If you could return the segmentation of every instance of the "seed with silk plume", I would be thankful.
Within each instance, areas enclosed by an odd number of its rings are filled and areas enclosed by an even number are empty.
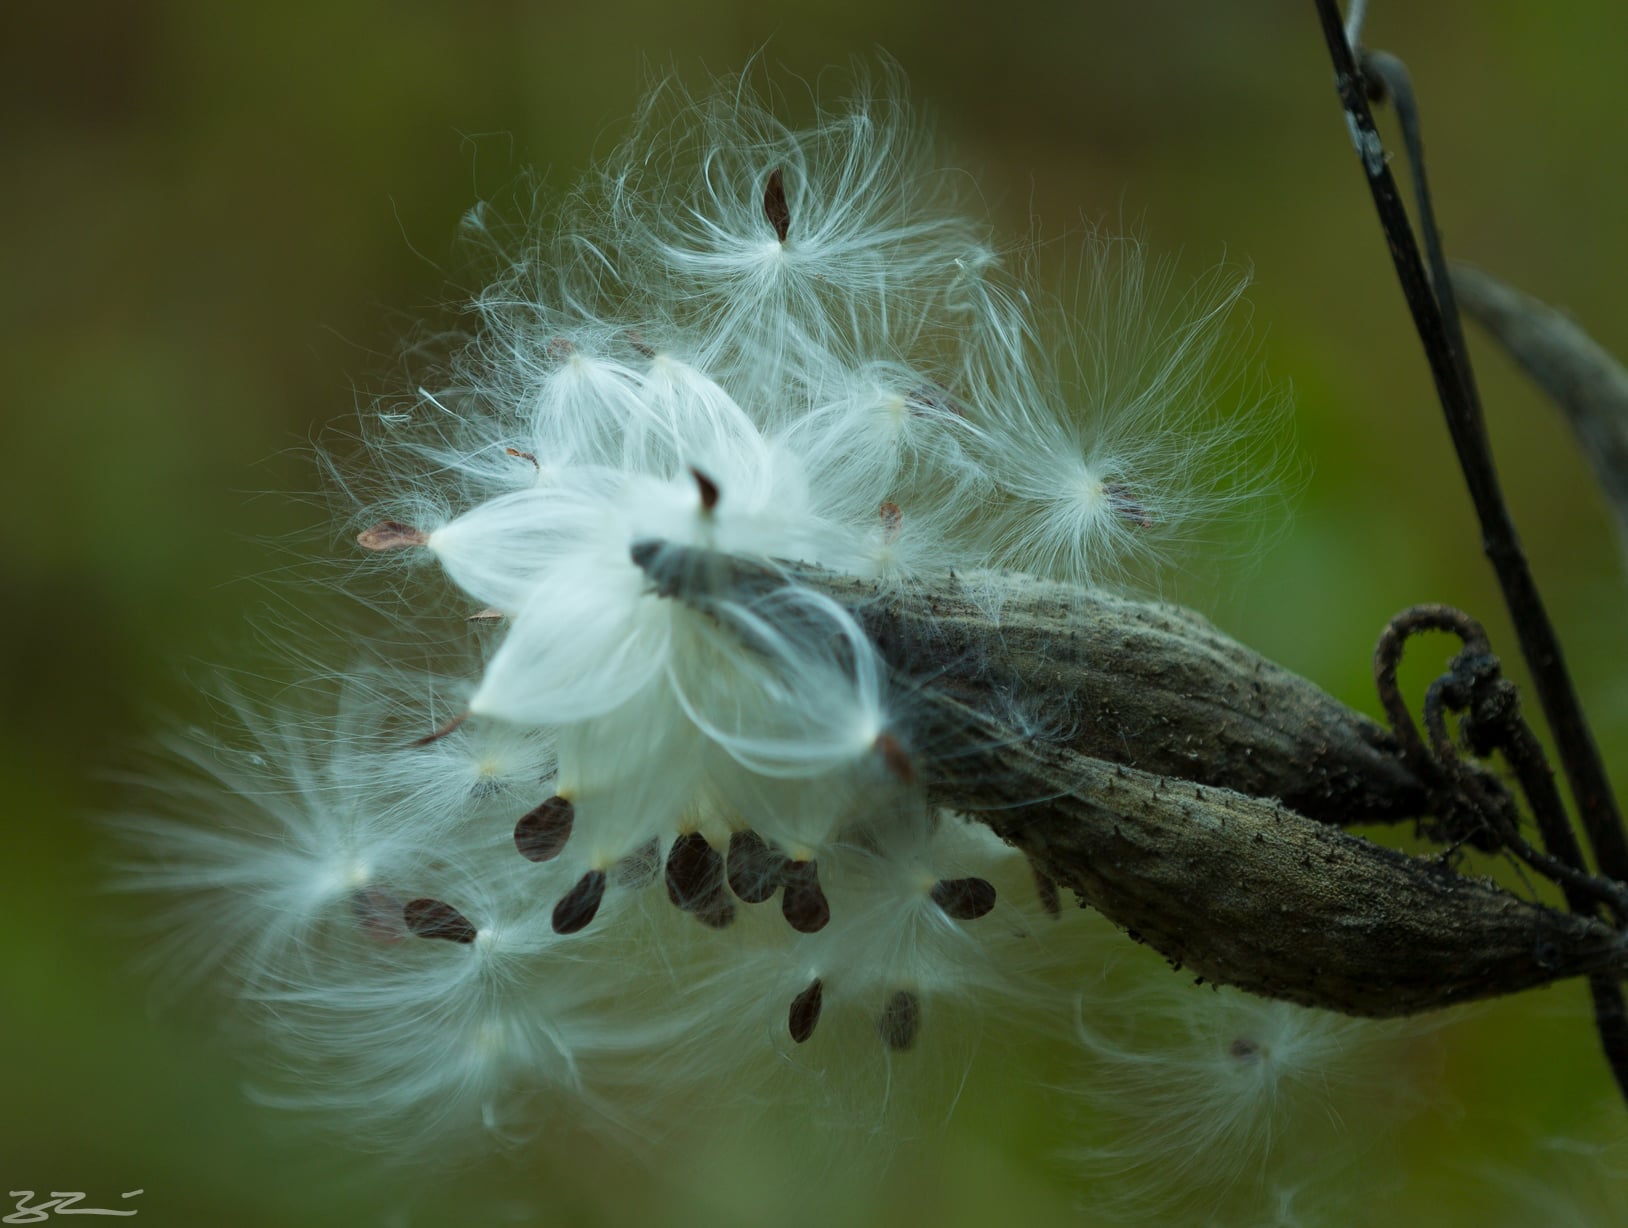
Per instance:
[[[1171,544],[1201,539],[1251,497],[1271,406],[1227,397],[1244,386],[1216,372],[1239,282],[1214,278],[1172,316],[1156,304],[1164,279],[1133,240],[1087,238],[1078,300],[1062,306],[1008,265],[906,103],[891,66],[793,128],[736,80],[695,98],[666,83],[642,107],[629,137],[551,219],[508,248],[484,208],[469,213],[467,236],[499,249],[504,274],[471,304],[478,324],[412,408],[381,415],[366,431],[373,469],[346,487],[377,490],[350,527],[362,584],[384,577],[398,596],[391,648],[421,639],[447,667],[435,677],[338,659],[333,685],[240,708],[243,749],[193,749],[195,819],[144,821],[135,885],[182,892],[178,942],[224,965],[286,1053],[287,1099],[340,1110],[386,1146],[458,1133],[518,1138],[541,1117],[564,1115],[635,1125],[674,1097],[727,1109],[796,1066],[839,1081],[858,1049],[902,1080],[979,1012],[1067,1012],[1067,998],[1046,987],[1081,920],[1013,848],[927,795],[936,732],[920,718],[920,681],[889,672],[855,610],[797,579],[795,565],[922,595],[952,572],[998,614],[1003,567],[1083,586],[1121,584]]]

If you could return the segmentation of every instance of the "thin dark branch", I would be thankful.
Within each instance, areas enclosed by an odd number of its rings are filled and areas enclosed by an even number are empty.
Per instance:
[[[1561,759],[1599,868],[1608,876],[1628,882],[1628,839],[1596,744],[1585,719],[1558,640],[1528,566],[1501,491],[1485,433],[1482,413],[1473,391],[1462,376],[1460,359],[1440,302],[1430,286],[1408,216],[1390,169],[1368,104],[1366,82],[1353,59],[1335,0],[1314,0],[1335,70],[1336,86],[1414,324],[1422,342],[1462,470],[1482,528],[1483,547],[1494,568],[1543,709],[1555,737]]]
[[[1479,396],[1469,359],[1451,277],[1436,221],[1425,161],[1419,109],[1405,64],[1389,52],[1363,50],[1359,66],[1370,87],[1381,86],[1383,91],[1374,101],[1388,101],[1399,119],[1412,182],[1420,235],[1429,269],[1431,285],[1441,313],[1460,376],[1472,404],[1479,405]]]

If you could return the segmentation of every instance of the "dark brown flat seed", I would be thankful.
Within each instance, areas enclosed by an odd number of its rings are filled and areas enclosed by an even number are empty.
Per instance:
[[[584,874],[575,887],[556,904],[552,916],[553,929],[560,934],[573,934],[585,928],[594,918],[603,898],[606,886],[606,874],[599,870],[592,870]]]
[[[691,911],[710,906],[715,896],[721,894],[724,881],[724,866],[722,858],[698,831],[677,836],[669,851],[666,866],[666,883],[670,901],[681,910]]]
[[[1106,483],[1103,489],[1115,511],[1120,517],[1144,529],[1153,529],[1155,522],[1151,512],[1135,498],[1130,488],[1123,483]]]
[[[377,552],[424,546],[429,538],[422,530],[399,522],[385,520],[358,534],[357,541],[364,549]]]
[[[400,942],[406,935],[404,927],[404,907],[399,899],[387,891],[374,887],[355,889],[350,898],[352,913],[360,930],[371,940],[387,945]]]
[[[430,898],[420,898],[408,902],[403,909],[403,920],[408,930],[417,937],[441,939],[467,944],[475,940],[477,932],[475,926],[462,914],[449,904]]]
[[[994,885],[981,878],[970,877],[936,881],[931,891],[932,898],[946,914],[958,920],[972,920],[982,917],[992,910],[996,902],[997,894]]]
[[[736,918],[736,906],[727,893],[721,887],[714,895],[692,907],[689,911],[690,915],[706,927],[717,930],[728,928]]]
[[[698,486],[700,502],[702,511],[710,513],[716,508],[720,497],[720,490],[716,483],[699,469],[691,466],[690,471]]]
[[[920,1022],[920,999],[911,991],[899,990],[892,995],[886,1004],[878,1022],[879,1035],[888,1048],[901,1052],[912,1048],[916,1039]]]
[[[615,863],[614,869],[616,885],[630,889],[641,889],[653,882],[661,867],[660,846],[658,840],[654,837],[633,852],[626,855]]]
[[[904,785],[914,785],[916,778],[916,769],[911,757],[896,737],[890,733],[881,733],[874,742],[874,748],[881,757],[888,770]]]
[[[556,795],[546,800],[520,819],[514,831],[514,842],[519,853],[529,861],[540,863],[556,858],[564,849],[572,832],[574,821],[574,806],[569,800]]]
[[[505,452],[508,456],[526,461],[532,465],[535,470],[539,468],[535,454],[511,447],[506,447]]]
[[[890,544],[898,538],[902,527],[902,510],[898,504],[890,500],[881,503],[879,507],[879,515],[882,522],[884,543]]]
[[[1234,1038],[1229,1047],[1229,1056],[1241,1063],[1252,1063],[1261,1058],[1262,1048],[1257,1042],[1245,1037]]]
[[[431,733],[416,739],[409,743],[409,747],[414,749],[423,748],[443,739],[459,729],[469,717],[471,713],[465,712],[456,717]]]
[[[747,903],[757,904],[767,901],[781,885],[781,869],[784,858],[753,830],[740,830],[731,835],[727,857],[727,879],[730,887],[738,898]]]
[[[763,201],[764,214],[775,232],[779,241],[785,243],[788,235],[791,218],[788,200],[786,196],[782,168],[776,168],[768,178]]]
[[[806,1042],[813,1034],[821,1013],[823,1002],[823,982],[817,978],[792,1000],[788,1016],[789,1031],[794,1042],[800,1044]]]
[[[830,919],[829,905],[818,880],[817,861],[786,860],[782,865],[781,878],[783,884],[782,913],[792,928],[802,933],[814,933],[824,928]]]

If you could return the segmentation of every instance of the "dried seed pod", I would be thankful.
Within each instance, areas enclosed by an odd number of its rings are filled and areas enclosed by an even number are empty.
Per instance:
[[[941,879],[931,888],[931,897],[946,914],[958,920],[972,920],[982,917],[992,910],[998,896],[993,884],[983,878],[967,877],[955,879]]]
[[[879,1035],[888,1048],[897,1052],[907,1051],[914,1046],[920,1023],[920,1001],[916,994],[906,990],[897,990],[888,1000],[878,1021]]]
[[[477,935],[476,927],[462,913],[447,903],[430,898],[420,898],[409,901],[403,908],[403,920],[408,930],[417,937],[441,939],[466,944],[474,942]]]
[[[529,861],[539,863],[551,860],[561,854],[569,839],[574,825],[574,804],[565,798],[557,795],[546,800],[520,819],[514,831],[514,842],[519,853]]]
[[[823,1004],[823,981],[817,978],[793,999],[788,1014],[789,1031],[794,1043],[804,1044],[812,1035],[818,1022]]]
[[[1031,740],[1022,731],[983,721],[969,746],[961,712],[1003,712],[1010,696],[1027,696],[1055,735],[1044,739],[1077,755],[1259,797],[1277,798],[1306,817],[1337,824],[1399,821],[1429,812],[1426,784],[1402,759],[1393,734],[1277,665],[1219,632],[1200,616],[1172,606],[1139,602],[1096,589],[1019,575],[944,576],[932,585],[899,589],[806,567],[787,572],[658,541],[635,543],[632,560],[648,574],[659,594],[707,611],[720,611],[722,601],[748,601],[796,582],[848,607],[895,677],[922,688],[925,709],[911,728],[911,744],[932,749],[913,757],[890,732],[877,739],[875,750],[900,782],[925,784],[931,801],[969,811],[973,793],[990,793],[991,771],[1007,805],[1032,802],[1052,783],[1031,778],[1004,748],[1021,749]]]
[[[607,883],[606,874],[601,870],[589,870],[578,882],[555,906],[552,916],[552,927],[558,934],[573,934],[585,928],[593,919],[602,901]]]
[[[780,886],[783,856],[754,831],[743,829],[731,834],[727,857],[727,880],[735,895],[746,903],[762,903],[769,899]]]
[[[783,884],[782,911],[787,922],[798,932],[809,934],[822,930],[830,919],[829,904],[818,880],[817,862],[810,860],[804,861],[789,859],[782,863],[781,880]]]

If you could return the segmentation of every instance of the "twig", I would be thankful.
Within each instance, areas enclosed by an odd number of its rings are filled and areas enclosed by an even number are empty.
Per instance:
[[[1406,610],[1389,623],[1376,648],[1375,673],[1382,700],[1411,764],[1423,777],[1439,781],[1438,805],[1450,811],[1465,797],[1479,799],[1473,820],[1489,825],[1497,843],[1560,886],[1572,913],[1596,917],[1602,903],[1611,908],[1620,927],[1628,918],[1628,883],[1590,876],[1543,749],[1521,715],[1518,692],[1503,675],[1484,629],[1474,618],[1447,606],[1426,605]],[[1423,707],[1431,747],[1426,751],[1396,684],[1396,673],[1407,639],[1423,630],[1442,630],[1457,635],[1464,645],[1447,672],[1430,684]],[[1459,732],[1473,753],[1484,756],[1500,749],[1513,768],[1536,818],[1546,851],[1535,850],[1521,836],[1503,798],[1483,789],[1489,777],[1463,760],[1445,723],[1449,710],[1464,713]],[[1620,977],[1593,972],[1589,978],[1602,1050],[1624,1098],[1628,1100],[1628,1012]]]
[[[1366,98],[1367,83],[1355,62],[1334,0],[1315,0],[1335,71],[1337,89],[1416,329],[1422,342],[1462,470],[1482,527],[1484,550],[1493,565],[1542,706],[1551,729],[1598,866],[1609,877],[1628,882],[1628,839],[1597,748],[1586,722],[1556,635],[1528,566],[1502,495],[1487,441],[1480,406],[1461,371],[1468,365],[1452,341],[1453,331],[1426,276],[1420,254]]]

